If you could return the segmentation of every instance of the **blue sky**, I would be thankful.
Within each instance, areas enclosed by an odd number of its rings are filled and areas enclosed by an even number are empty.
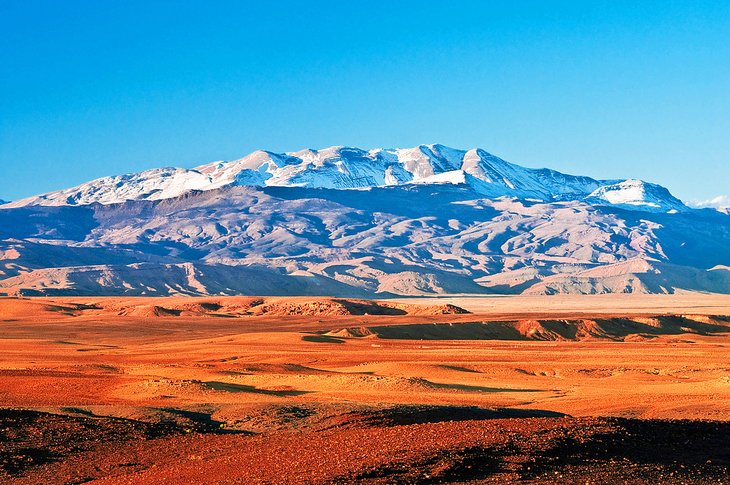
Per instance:
[[[163,166],[190,167],[213,160],[238,158],[258,148],[280,151],[331,146],[398,147],[437,142],[460,148],[481,147],[514,163],[606,178],[640,178],[663,184],[683,199],[707,199],[730,192],[730,2],[516,1],[366,1],[231,2],[221,1],[66,1],[0,0],[0,198],[13,199],[70,186],[97,177]]]

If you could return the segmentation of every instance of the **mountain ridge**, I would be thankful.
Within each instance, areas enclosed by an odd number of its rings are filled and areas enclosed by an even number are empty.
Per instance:
[[[235,161],[202,165],[195,170],[165,168],[93,181],[74,188],[0,206],[0,295],[327,295],[340,297],[381,298],[396,295],[472,294],[659,293],[690,291],[730,293],[730,215],[716,210],[688,208],[661,186],[633,179],[601,181],[544,169],[525,169],[478,150],[455,150],[437,144],[396,151],[364,150],[338,147],[281,154],[260,151]]]
[[[175,198],[77,206],[33,206],[0,209],[0,293],[35,295],[181,295],[290,294],[359,297],[461,293],[597,293],[620,292],[672,293],[681,290],[730,293],[730,216],[710,210],[672,213],[646,212],[570,201],[547,203],[521,200],[484,198],[466,186],[448,184],[383,187],[365,191],[291,187],[256,187],[238,186],[186,193]]]
[[[238,160],[213,162],[188,169],[169,167],[122,175],[99,178],[74,187],[40,195],[5,204],[6,207],[20,207],[28,205],[87,205],[93,203],[109,204],[131,200],[155,200],[174,197],[193,190],[212,190],[229,186],[279,186],[342,189],[356,189],[414,184],[467,184],[481,195],[492,198],[509,197],[545,201],[588,200],[598,204],[631,207],[650,211],[689,210],[686,205],[661,186],[638,180],[598,180],[585,176],[568,175],[548,168],[531,169],[508,162],[482,149],[460,150],[437,144],[398,149],[364,149],[341,146],[335,146],[319,150],[306,149],[295,152],[276,153],[259,149]]]

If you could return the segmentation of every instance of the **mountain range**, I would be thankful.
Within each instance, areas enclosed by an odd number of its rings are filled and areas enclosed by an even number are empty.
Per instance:
[[[511,164],[481,149],[459,150],[440,145],[423,145],[407,149],[363,149],[342,147],[284,153],[257,151],[239,160],[209,163],[192,169],[164,168],[94,180],[75,187],[0,205],[0,291],[7,294],[186,295],[218,294],[372,296],[463,293],[573,293],[709,291],[730,293],[730,214],[712,209],[691,209],[660,185],[638,180],[600,180]]]

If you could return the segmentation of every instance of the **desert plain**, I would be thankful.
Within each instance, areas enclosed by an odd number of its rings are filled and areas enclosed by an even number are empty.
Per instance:
[[[92,297],[0,298],[0,481],[12,483],[503,483],[729,483],[730,475],[730,296],[679,292],[674,295],[521,296],[458,296],[371,301],[322,297],[176,297],[154,298]]]

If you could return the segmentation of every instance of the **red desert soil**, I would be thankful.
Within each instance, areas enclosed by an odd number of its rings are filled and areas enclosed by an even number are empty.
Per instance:
[[[726,441],[730,427],[730,298],[705,294],[656,297],[490,297],[375,302],[328,298],[98,298],[92,297],[0,298],[0,481],[23,483],[73,483],[94,480],[111,483],[207,482],[248,483],[352,482],[392,483],[465,482],[603,483],[610,482],[728,483],[730,459]]]

